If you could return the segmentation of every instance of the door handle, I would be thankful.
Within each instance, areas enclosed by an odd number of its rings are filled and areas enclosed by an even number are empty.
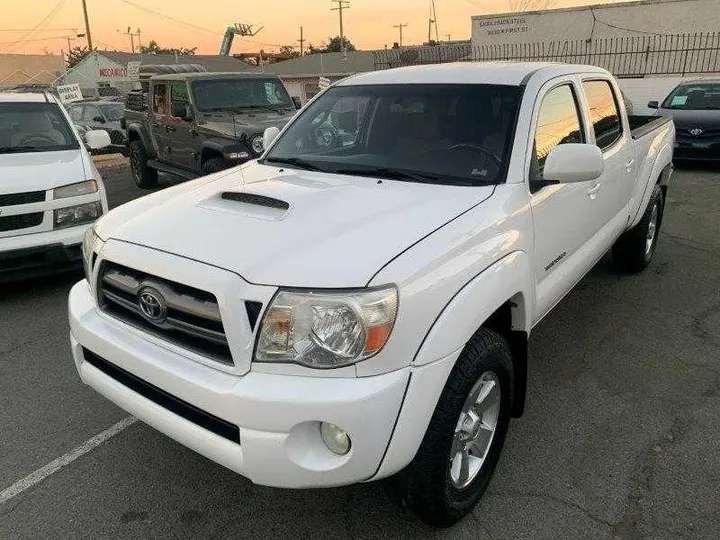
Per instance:
[[[597,192],[601,189],[601,185],[600,183],[596,183],[593,187],[589,188],[587,191],[588,196],[592,199],[595,199]]]
[[[632,172],[634,164],[635,164],[635,159],[629,159],[626,163],[625,168],[626,166],[626,172],[630,173],[631,172]]]

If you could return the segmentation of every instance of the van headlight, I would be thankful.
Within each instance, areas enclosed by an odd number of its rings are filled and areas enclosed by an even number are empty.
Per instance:
[[[354,291],[279,291],[264,314],[253,360],[260,362],[295,363],[315,368],[334,368],[349,365],[370,357],[382,350],[390,335],[397,315],[398,299],[397,289],[393,286],[374,289],[362,289]]]

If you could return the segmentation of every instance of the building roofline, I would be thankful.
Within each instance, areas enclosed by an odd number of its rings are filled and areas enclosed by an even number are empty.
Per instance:
[[[696,2],[700,0],[633,0],[617,3],[605,3],[541,10],[534,10],[519,12],[506,12],[471,16],[471,20],[485,20],[495,18],[499,18],[518,17],[528,15],[542,15],[569,12],[586,11],[600,9],[606,9],[630,7],[641,6],[651,6],[659,4],[686,2]]]

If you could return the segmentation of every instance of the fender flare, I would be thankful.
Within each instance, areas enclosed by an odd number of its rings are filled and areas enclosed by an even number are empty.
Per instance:
[[[153,146],[150,144],[148,136],[142,125],[138,123],[132,123],[127,125],[128,141],[128,147],[131,140],[133,139],[132,135],[137,135],[137,137],[142,143],[145,149],[146,155],[150,158],[155,158],[156,154]]]
[[[386,477],[399,471],[411,462],[419,448],[448,377],[462,351],[475,332],[502,306],[509,301],[513,302],[512,325],[514,331],[529,333],[532,319],[532,300],[534,296],[534,283],[531,261],[525,252],[516,250],[484,269],[460,289],[448,302],[427,333],[411,366],[411,377],[386,453],[374,478]]]
[[[239,142],[225,139],[215,138],[205,139],[202,143],[200,155],[201,157],[209,151],[211,153],[223,155],[230,152],[247,152],[249,155],[249,159],[252,159],[253,154],[250,148],[242,141]]]

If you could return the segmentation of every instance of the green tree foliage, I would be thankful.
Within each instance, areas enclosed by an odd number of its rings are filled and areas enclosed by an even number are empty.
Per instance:
[[[167,54],[190,55],[194,55],[198,47],[188,48],[183,47],[177,48],[165,48],[160,46],[155,40],[151,40],[148,44],[140,47],[140,52],[143,54]]]
[[[343,48],[347,51],[356,51],[355,47],[347,37],[340,38],[340,36],[330,37],[327,44],[320,47],[316,47],[311,44],[309,46],[309,54],[334,52],[342,52]]]
[[[76,46],[71,49],[68,53],[66,58],[67,66],[69,69],[74,67],[86,57],[90,52],[87,47]]]
[[[279,52],[277,56],[278,60],[286,60],[300,57],[300,53],[293,48],[291,45],[286,45],[281,47]]]

